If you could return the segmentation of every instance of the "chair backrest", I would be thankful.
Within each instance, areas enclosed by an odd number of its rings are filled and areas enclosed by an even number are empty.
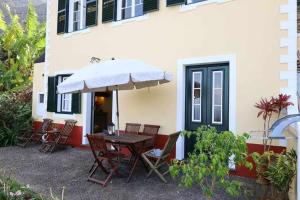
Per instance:
[[[177,140],[180,134],[180,132],[175,132],[177,133],[174,133],[170,135],[169,136],[169,137],[166,143],[162,152],[161,157],[168,157],[170,154],[173,148],[176,143]]]
[[[126,123],[125,134],[138,134],[141,126],[141,124],[135,123]]]
[[[62,136],[69,137],[69,136],[71,133],[77,122],[76,120],[65,120],[65,124],[60,133],[61,133]]]
[[[87,135],[88,140],[92,151],[96,159],[98,154],[97,155],[96,151],[102,152],[100,153],[104,154],[108,151],[107,146],[105,140],[102,136],[98,135],[89,135],[91,134]]]
[[[161,127],[157,125],[153,125],[145,124],[144,127],[143,131],[143,135],[157,136],[155,135],[157,135],[160,128]]]
[[[52,123],[53,120],[48,118],[44,118],[42,124],[39,128],[37,132],[43,134],[47,132],[45,131],[47,131],[49,127]]]

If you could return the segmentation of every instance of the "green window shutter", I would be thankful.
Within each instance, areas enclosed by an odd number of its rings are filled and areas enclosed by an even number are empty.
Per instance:
[[[143,9],[144,13],[146,13],[154,11],[159,10],[159,0],[144,0],[143,5]]]
[[[57,108],[56,103],[56,78],[54,77],[48,77],[48,88],[47,105],[47,111],[50,112],[56,112],[56,106]]]
[[[116,12],[116,1],[114,0],[103,0],[102,13],[102,22],[104,23],[114,21]]]
[[[172,6],[176,5],[185,4],[186,2],[186,0],[167,0],[167,6]]]
[[[98,5],[97,0],[87,0],[86,5],[86,27],[88,27],[97,25],[97,19],[98,9]]]
[[[58,3],[58,9],[57,26],[57,33],[59,34],[63,33],[68,32],[68,20],[69,0],[59,0]]]
[[[81,94],[79,93],[75,93],[73,94],[72,95],[72,113],[79,114],[81,113]]]

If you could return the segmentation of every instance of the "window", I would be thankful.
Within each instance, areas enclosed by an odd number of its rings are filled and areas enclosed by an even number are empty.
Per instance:
[[[44,116],[45,112],[44,95],[43,93],[38,93],[37,96],[36,112],[36,114],[39,116]]]
[[[57,32],[58,34],[63,33],[65,33],[77,31],[84,29],[87,27],[94,26],[97,24],[98,6],[98,1],[96,0],[59,0],[58,7]]]
[[[39,96],[38,101],[40,103],[44,103],[44,94],[41,93],[37,95]]]
[[[72,94],[57,94],[57,112],[67,113],[71,113],[72,111]],[[62,75],[57,77],[58,79],[58,84],[59,84],[68,78],[70,76],[64,75]]]
[[[222,120],[223,100],[223,71],[214,71],[213,74],[213,78],[212,83],[213,81],[212,94],[212,123],[215,124],[222,124]]]
[[[143,0],[120,0],[121,2],[121,9],[120,13],[121,15],[121,19],[126,19],[143,15]]]
[[[56,89],[58,84],[62,82],[67,79],[70,75],[70,74],[66,75],[50,76],[48,78],[48,84],[47,105],[47,111],[49,112],[53,112],[67,114],[73,114],[71,113],[80,114],[81,112],[81,95],[80,93],[66,94],[58,94]]]
[[[79,0],[78,0],[74,2],[73,3],[73,31],[76,31],[80,29],[81,17],[81,13],[80,4]]]
[[[202,80],[202,72],[193,72],[193,79],[192,84],[193,82],[192,89],[192,97],[193,95],[192,102],[192,121],[195,122],[201,122],[201,98]]]
[[[109,22],[122,20],[140,16],[147,13],[159,10],[159,0],[103,0],[102,9],[102,22],[105,23]]]

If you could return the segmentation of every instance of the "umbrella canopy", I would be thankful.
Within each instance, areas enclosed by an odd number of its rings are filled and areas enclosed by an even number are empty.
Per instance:
[[[63,82],[57,86],[58,93],[92,92],[99,91],[126,90],[137,89],[154,86],[165,83],[171,81],[172,75],[162,70],[156,68],[152,66],[136,60],[108,60],[106,61],[102,61],[99,63],[91,64],[81,69],[68,78]]]

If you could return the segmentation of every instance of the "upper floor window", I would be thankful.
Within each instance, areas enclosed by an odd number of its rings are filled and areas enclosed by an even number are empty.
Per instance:
[[[72,17],[73,15],[73,21],[72,19],[73,25],[73,31],[76,31],[80,29],[81,21],[81,7],[80,2],[81,1],[77,0],[75,1],[71,4],[72,6],[73,13]]]
[[[102,11],[102,22],[104,23],[108,22],[115,21],[132,18],[134,17],[141,16],[146,13],[154,11],[159,9],[159,0],[103,0]]]
[[[143,0],[122,0],[117,3],[120,4],[121,4],[121,9],[118,9],[118,13],[120,17],[117,18],[120,19],[126,19],[143,15]]]
[[[98,11],[97,13],[98,7],[97,0],[59,0],[58,5],[58,10],[57,29],[57,33],[66,33],[80,30],[90,26],[93,26],[97,24],[97,17]]]

